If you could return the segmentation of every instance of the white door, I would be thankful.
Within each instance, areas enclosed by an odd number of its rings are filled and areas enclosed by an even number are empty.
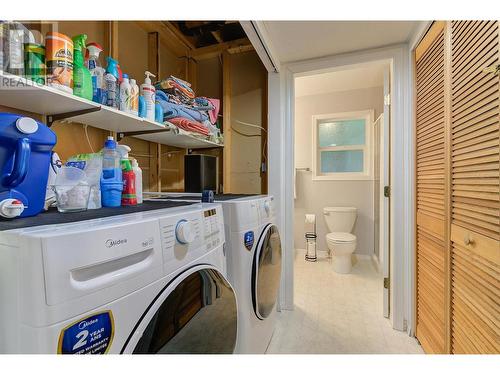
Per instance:
[[[390,314],[390,245],[389,237],[390,227],[390,131],[390,103],[391,99],[390,88],[390,68],[386,67],[384,74],[384,112],[381,119],[380,130],[380,193],[379,228],[380,232],[379,241],[380,262],[381,262],[384,281],[383,298],[383,311],[384,317],[388,318]]]

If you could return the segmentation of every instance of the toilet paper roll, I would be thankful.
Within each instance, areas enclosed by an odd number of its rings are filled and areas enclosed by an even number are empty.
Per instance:
[[[305,223],[308,224],[314,224],[316,219],[315,214],[306,214],[305,217]]]

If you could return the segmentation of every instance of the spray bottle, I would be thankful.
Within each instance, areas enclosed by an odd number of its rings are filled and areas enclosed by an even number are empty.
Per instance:
[[[132,166],[132,163],[130,159],[128,153],[132,150],[129,146],[122,144],[117,146],[117,150],[120,155],[120,162],[122,170],[123,188],[121,200],[121,206],[135,205],[137,204],[136,187],[136,176]]]
[[[84,56],[83,52],[85,49],[85,43],[87,36],[83,33],[72,38],[74,46],[74,56],[73,79],[73,94],[80,97],[90,100],[92,100],[93,93],[92,86],[92,78],[89,70],[85,67],[84,62]]]
[[[92,100],[97,103],[102,104],[106,104],[106,99],[105,95],[106,89],[104,81],[105,70],[102,67],[99,61],[99,55],[104,49],[97,43],[92,42],[87,44],[86,65],[90,72],[92,77],[92,83],[93,93]]]
[[[145,116],[148,120],[155,121],[155,88],[152,84],[150,77],[156,77],[148,71],[145,72],[146,77],[144,82],[141,86],[141,94],[144,98],[146,111]]]
[[[104,77],[106,88],[106,95],[107,99],[106,104],[107,105],[114,108],[118,108],[119,106],[118,97],[119,83],[119,75],[117,67],[118,62],[111,57],[107,56],[107,65],[106,74]]]

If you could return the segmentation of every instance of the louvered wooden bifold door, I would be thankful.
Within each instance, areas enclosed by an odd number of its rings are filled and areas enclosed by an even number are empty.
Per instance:
[[[499,136],[499,76],[483,70],[499,63],[499,22],[451,22],[451,93],[452,159],[451,172],[452,176],[451,257],[451,352],[456,353],[500,353],[500,221]]]
[[[435,353],[443,353],[445,349],[445,283],[444,244],[445,213],[444,200],[445,153],[444,134],[445,117],[444,96],[444,32],[442,23],[434,25],[427,38],[424,52],[420,51],[416,64],[416,164],[417,234],[416,238],[417,254],[417,315],[416,334],[426,352]]]
[[[492,68],[500,63],[499,21],[458,21],[454,22],[435,22],[416,50],[416,205],[417,215],[416,238],[416,335],[426,353],[500,353],[500,93],[499,75]]]

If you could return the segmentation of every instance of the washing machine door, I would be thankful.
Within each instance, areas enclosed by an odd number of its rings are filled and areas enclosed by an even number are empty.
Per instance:
[[[219,353],[232,354],[236,344],[237,324],[237,309],[235,293],[231,286],[219,271],[209,265],[198,265],[183,272],[167,285],[151,304],[135,327],[124,346],[121,353],[154,354],[172,353],[179,354],[192,354]]]
[[[254,255],[252,274],[252,297],[254,310],[257,317],[262,320],[269,316],[275,306],[278,294],[280,284],[282,255],[281,244],[279,233],[277,226],[273,224],[268,224],[261,233]]]

